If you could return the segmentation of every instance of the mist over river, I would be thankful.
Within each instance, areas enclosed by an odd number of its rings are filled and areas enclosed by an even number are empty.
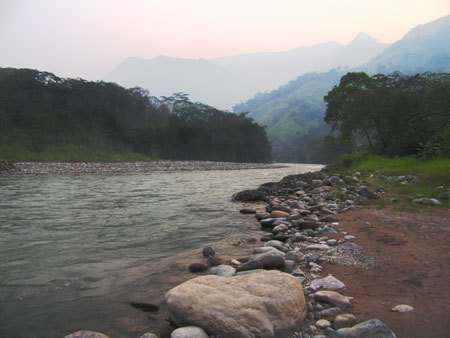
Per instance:
[[[263,183],[280,180],[283,176],[318,170],[321,166],[295,164],[284,168],[270,169],[199,171],[181,172],[64,174],[17,174],[0,176],[0,337],[62,337],[77,330],[86,329],[102,332],[113,337],[134,337],[152,330],[162,319],[130,307],[129,302],[135,300],[160,304],[165,292],[181,280],[191,277],[184,261],[198,257],[199,248],[212,243],[222,254],[238,254],[241,249],[235,245],[240,237],[256,234],[254,218],[237,214],[242,204],[231,202],[232,194],[241,190],[255,188]]]

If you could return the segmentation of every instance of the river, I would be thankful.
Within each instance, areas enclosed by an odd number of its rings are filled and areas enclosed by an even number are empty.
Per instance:
[[[20,174],[0,176],[0,337],[62,337],[81,328],[99,331],[114,337],[136,337],[150,330],[158,330],[162,325],[163,314],[148,314],[129,306],[132,300],[160,303],[166,291],[181,281],[191,277],[186,269],[188,262],[200,257],[201,247],[211,244],[225,255],[239,254],[241,238],[255,234],[255,222],[252,217],[239,215],[238,210],[244,205],[231,202],[231,194],[246,189],[252,189],[265,182],[280,180],[283,176],[317,170],[320,166],[295,164],[284,168],[222,171],[161,172],[145,173],[51,174],[30,175]]]

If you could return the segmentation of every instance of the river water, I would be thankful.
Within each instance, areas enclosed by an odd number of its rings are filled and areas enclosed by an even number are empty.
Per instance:
[[[186,268],[192,260],[201,260],[201,248],[210,243],[223,255],[238,255],[245,247],[245,237],[257,236],[254,217],[238,215],[238,210],[245,205],[231,202],[230,198],[233,193],[246,189],[252,189],[265,182],[280,180],[283,176],[317,170],[321,166],[296,164],[284,168],[223,171],[128,173],[12,175],[0,176],[0,337],[62,337],[72,332],[83,329],[99,331],[114,337],[136,337],[150,330],[159,330],[164,324],[164,310],[159,314],[149,314],[133,308],[129,305],[129,301],[161,302],[166,291],[178,283],[191,277]]]

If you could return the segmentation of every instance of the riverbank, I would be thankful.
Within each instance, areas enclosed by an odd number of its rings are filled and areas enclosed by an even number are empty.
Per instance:
[[[450,274],[449,262],[450,256],[446,247],[450,237],[448,222],[450,214],[448,209],[435,209],[431,206],[418,212],[401,212],[388,205],[382,209],[366,205],[385,196],[385,189],[374,189],[366,187],[360,173],[328,176],[323,172],[287,176],[279,182],[264,184],[255,190],[244,191],[235,195],[234,199],[241,202],[265,202],[254,209],[249,203],[243,212],[255,212],[264,233],[260,240],[265,243],[244,253],[242,258],[235,257],[232,267],[237,275],[263,269],[278,269],[294,276],[304,287],[308,312],[300,333],[295,333],[293,337],[327,336],[349,337],[358,330],[369,337],[372,330],[382,330],[385,337],[426,337],[432,332],[434,337],[445,337],[449,331],[448,311],[449,297],[445,292]],[[202,327],[209,333],[217,334],[217,327],[212,327],[201,321],[192,323],[191,317],[191,323]],[[324,298],[321,289],[335,292]],[[205,262],[204,270],[211,266],[211,261]],[[216,273],[213,268],[207,273]],[[373,317],[382,320],[373,322]],[[274,260],[274,255],[281,257]]]
[[[85,162],[24,162],[0,161],[0,173],[43,174],[83,173],[140,173],[160,171],[169,172],[192,171],[229,170],[264,169],[281,168],[285,166],[281,164],[261,163],[245,163],[223,162],[201,161],[170,161],[129,162],[103,163]]]

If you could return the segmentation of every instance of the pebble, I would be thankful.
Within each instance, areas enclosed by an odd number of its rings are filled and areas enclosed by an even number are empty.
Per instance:
[[[177,329],[172,332],[170,337],[173,338],[209,338],[209,336],[202,328],[194,326],[185,326],[187,327],[182,327]]]
[[[390,310],[396,312],[401,312],[401,313],[405,312],[409,312],[414,310],[414,308],[412,306],[404,304],[400,304],[395,306]]]
[[[306,250],[328,250],[331,248],[326,244],[313,244],[308,246],[307,245]]]
[[[325,329],[331,326],[331,324],[328,320],[324,319],[321,319],[315,322],[315,326],[321,328],[321,329]]]
[[[354,315],[350,314],[338,314],[335,318],[333,324],[334,328],[337,330],[342,328],[349,327],[353,326],[356,322],[356,319]]]

